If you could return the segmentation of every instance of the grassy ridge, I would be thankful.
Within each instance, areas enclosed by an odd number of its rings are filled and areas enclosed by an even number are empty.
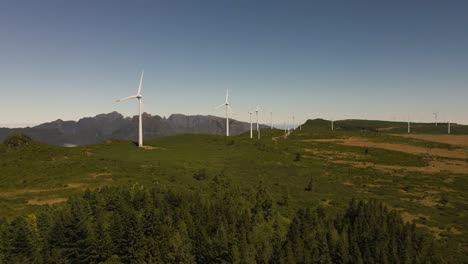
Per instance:
[[[350,119],[348,120],[340,120],[334,121],[334,128],[338,130],[348,131],[368,131],[390,133],[407,133],[407,122],[382,121],[376,120],[364,120]],[[437,127],[435,123],[411,123],[411,133],[424,134],[448,134],[448,123],[438,123]],[[331,130],[331,120],[315,119],[313,120],[307,120],[302,128],[310,130]],[[451,134],[459,135],[464,134],[468,134],[468,125],[451,124]]]

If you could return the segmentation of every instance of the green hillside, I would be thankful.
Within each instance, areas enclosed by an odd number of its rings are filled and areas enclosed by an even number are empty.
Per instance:
[[[334,121],[334,127],[336,130],[353,131],[364,131],[390,133],[407,133],[407,122],[382,121],[378,120],[365,120],[349,119],[347,120],[338,120]],[[411,133],[428,134],[448,134],[448,123],[439,123],[436,127],[435,123],[411,123]],[[331,120],[315,119],[313,120],[307,120],[302,129],[331,129]],[[468,126],[457,124],[451,124],[451,134],[468,134]]]
[[[468,180],[465,173],[457,171],[425,172],[425,168],[434,161],[467,162],[468,158],[450,157],[431,157],[426,154],[420,154],[382,148],[341,144],[339,140],[346,137],[359,138],[373,144],[400,144],[416,148],[441,149],[448,153],[466,151],[466,147],[406,138],[371,132],[362,132],[358,127],[378,128],[389,127],[395,124],[375,124],[371,121],[336,121],[341,126],[354,127],[348,130],[340,129],[333,131],[326,129],[328,120],[310,120],[288,137],[280,130],[262,130],[262,140],[250,140],[247,134],[231,137],[204,135],[181,135],[145,141],[146,149],[138,149],[132,141],[109,140],[99,144],[70,148],[57,147],[27,140],[0,143],[0,215],[7,219],[38,212],[51,204],[59,208],[68,197],[82,194],[87,189],[94,189],[105,186],[130,186],[137,184],[150,187],[155,185],[182,193],[194,193],[207,197],[212,193],[213,181],[217,179],[225,179],[238,189],[250,189],[260,184],[266,189],[277,212],[290,221],[298,208],[322,208],[330,215],[344,213],[351,199],[365,200],[374,199],[399,212],[405,221],[415,222],[420,231],[431,235],[456,258],[462,258],[468,251],[468,220],[466,198],[468,187]],[[465,252],[462,256],[455,252]]]

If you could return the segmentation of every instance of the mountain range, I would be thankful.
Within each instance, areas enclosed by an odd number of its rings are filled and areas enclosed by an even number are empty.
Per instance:
[[[107,139],[114,139],[137,140],[138,136],[138,116],[126,117],[117,112],[113,112],[106,114],[100,114],[94,117],[89,117],[83,118],[77,121],[64,121],[60,119],[33,127],[19,128],[0,128],[0,141],[4,140],[8,135],[15,133],[22,133],[31,137],[36,140],[55,145],[66,146],[71,146],[91,144],[97,143]],[[149,139],[187,133],[216,134],[220,135],[225,134],[225,118],[213,116],[173,114],[167,118],[156,115],[151,115],[147,113],[143,113],[143,129],[144,139]],[[251,128],[249,123],[230,119],[230,135],[237,135],[247,131]]]

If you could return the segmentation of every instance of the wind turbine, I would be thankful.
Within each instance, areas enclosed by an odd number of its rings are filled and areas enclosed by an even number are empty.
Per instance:
[[[449,119],[448,122],[448,134],[451,134],[451,123]]]
[[[295,130],[295,117],[293,112],[292,117],[292,130]]]
[[[270,129],[272,129],[273,119],[273,112],[274,111],[270,110]]]
[[[130,99],[134,99],[134,98],[138,99],[139,107],[139,140],[138,145],[139,147],[143,147],[143,142],[142,123],[142,93],[141,95],[142,84],[144,71],[142,71],[139,84],[138,90],[136,95],[134,95],[121,99],[115,101],[117,102],[121,102]]]
[[[260,131],[258,117],[259,110],[259,106],[258,105],[255,111],[256,113],[256,117],[257,131],[258,139],[260,139]]]
[[[226,112],[226,136],[229,137],[229,111],[231,108],[229,106],[228,94],[228,90],[226,90],[226,94],[225,103],[222,104],[216,107],[215,109],[217,109],[223,106],[227,107],[226,108],[225,110]]]
[[[439,125],[438,124],[438,113],[436,112],[434,113],[433,114],[435,118],[435,126]]]
[[[411,131],[410,118],[408,114],[407,123],[407,133],[411,133]]]
[[[251,108],[249,105],[249,113],[248,111],[250,118],[250,137],[252,140],[253,136],[253,131],[252,116],[253,113]]]

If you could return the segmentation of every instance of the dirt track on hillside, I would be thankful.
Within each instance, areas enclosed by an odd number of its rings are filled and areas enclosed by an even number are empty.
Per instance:
[[[308,142],[329,142],[349,146],[377,148],[408,153],[411,154],[425,155],[429,158],[429,162],[428,166],[421,167],[377,164],[366,161],[354,161],[364,156],[343,152],[336,152],[318,149],[305,149],[305,151],[328,159],[333,163],[350,165],[354,167],[363,168],[372,168],[385,171],[394,171],[401,170],[430,173],[439,173],[443,172],[464,174],[468,174],[468,162],[459,159],[467,159],[468,159],[468,151],[462,149],[452,150],[437,148],[429,148],[417,146],[401,144],[396,144],[370,141],[362,138],[354,137],[349,138],[333,139],[325,139],[305,140]],[[459,160],[448,160],[450,159],[457,159]],[[351,157],[353,161],[349,160]]]
[[[313,141],[320,142],[332,142],[343,145],[350,146],[365,147],[385,149],[387,150],[403,152],[411,154],[420,154],[424,155],[440,157],[449,158],[464,159],[468,159],[468,151],[460,149],[455,150],[451,150],[438,148],[429,148],[411,145],[405,144],[397,144],[381,142],[376,142],[372,141],[362,138],[354,137],[349,138],[335,139],[326,139],[306,140],[313,143]]]
[[[391,134],[389,135],[395,136],[417,139],[436,142],[459,146],[468,146],[468,135],[444,135],[422,134]]]

